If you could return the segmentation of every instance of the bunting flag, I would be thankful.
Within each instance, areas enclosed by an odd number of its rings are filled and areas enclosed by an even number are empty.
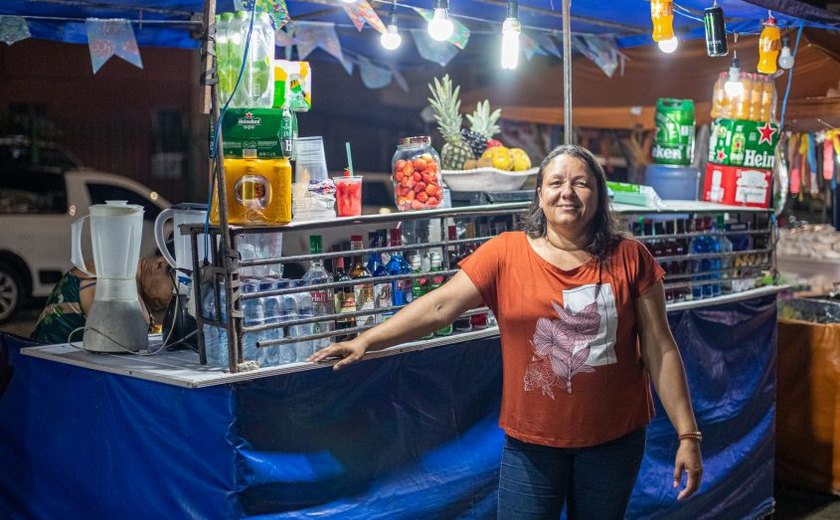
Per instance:
[[[538,46],[534,39],[529,36],[524,32],[520,34],[520,45],[521,49],[527,60],[531,60],[536,53],[544,54]]]
[[[623,61],[625,58],[618,50],[613,37],[606,36],[584,35],[572,37],[572,42],[575,48],[596,64],[608,77],[612,77],[621,60],[623,73]]]
[[[250,11],[255,9],[259,12],[267,12],[271,17],[273,27],[277,30],[282,28],[291,20],[285,0],[234,0],[234,9],[240,11]]]
[[[396,83],[404,92],[408,93],[410,89],[409,90],[409,85],[406,79],[392,64],[388,64],[389,67]]]
[[[447,41],[436,41],[430,37],[425,29],[411,29],[410,32],[415,43],[418,51],[422,58],[434,62],[444,67],[459,53],[459,48]]]
[[[380,89],[389,85],[392,80],[392,72],[386,68],[375,64],[365,58],[361,57],[358,59],[360,74],[363,84],[369,89]]]
[[[562,59],[563,55],[561,50],[557,46],[552,37],[548,35],[543,35],[540,39],[538,43],[541,48],[549,54]]]
[[[449,18],[453,24],[454,28],[453,34],[447,41],[462,51],[466,46],[470,36],[470,31],[467,27],[451,16]],[[432,10],[414,7],[413,9],[428,23],[433,17],[434,12]]]
[[[0,15],[0,40],[10,46],[16,42],[19,41],[30,38],[31,36],[27,23],[23,17],[15,16],[4,16]]]
[[[358,31],[362,31],[365,21],[374,29],[381,33],[387,32],[385,25],[367,0],[357,0],[351,3],[342,2],[342,6]]]
[[[311,22],[309,21],[303,22],[297,21],[288,25],[293,26],[294,40],[297,47],[299,60],[305,60],[308,55],[318,47],[322,48],[326,52],[334,57],[341,62],[348,74],[352,74],[352,63],[347,60],[342,51],[341,44],[339,40],[333,23],[319,22]]]
[[[288,48],[295,44],[295,40],[293,35],[290,30],[277,29],[275,32],[275,44],[276,46]],[[291,29],[291,26],[288,27]]]
[[[143,65],[132,27],[128,21],[123,19],[114,19],[106,20],[90,18],[85,21],[93,70],[94,75],[112,56],[115,55],[142,69]]]

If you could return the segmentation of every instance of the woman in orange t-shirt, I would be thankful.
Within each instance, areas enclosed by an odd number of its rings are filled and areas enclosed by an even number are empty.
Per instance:
[[[627,237],[609,209],[605,174],[593,155],[581,146],[567,145],[554,149],[540,165],[535,197],[525,218],[525,231],[504,233],[485,243],[460,264],[462,269],[446,284],[411,303],[390,319],[351,340],[331,345],[308,358],[313,363],[337,356],[336,370],[362,358],[365,352],[413,340],[446,325],[469,309],[486,302],[497,318],[502,342],[503,389],[500,425],[507,433],[500,471],[498,518],[557,519],[566,503],[569,518],[623,518],[644,452],[645,428],[653,413],[649,384],[650,378],[680,439],[675,461],[673,487],[678,487],[685,472],[687,482],[676,498],[683,499],[697,491],[702,476],[701,437],[692,409],[682,361],[667,321],[661,268],[642,244]]]

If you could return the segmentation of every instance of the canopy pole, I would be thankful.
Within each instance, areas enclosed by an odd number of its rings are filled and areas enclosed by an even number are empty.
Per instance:
[[[562,0],[562,24],[563,36],[562,40],[563,50],[563,73],[564,95],[564,144],[568,145],[573,144],[572,113],[572,77],[571,40],[571,21],[570,8],[571,0]]]

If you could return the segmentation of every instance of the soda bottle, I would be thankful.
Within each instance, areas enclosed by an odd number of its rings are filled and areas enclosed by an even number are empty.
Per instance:
[[[741,72],[740,76],[740,80],[743,86],[743,91],[741,95],[735,98],[735,118],[738,119],[744,120],[748,119],[750,111],[750,104],[752,88],[753,87],[752,74]]]
[[[354,294],[357,311],[371,311],[375,309],[374,290],[374,285],[371,280],[370,282],[358,283],[354,285]],[[372,278],[372,274],[366,267],[363,262],[363,258],[361,254],[357,254],[349,274],[354,280]],[[363,235],[351,235],[351,250],[358,251],[364,249]],[[357,325],[364,326],[371,326],[375,324],[375,314],[371,314],[357,317]]]
[[[335,308],[338,313],[351,313],[356,311],[355,293],[352,285],[350,284],[335,289]],[[334,280],[337,282],[351,282],[352,278],[344,269],[344,258],[340,256],[335,259],[335,265]],[[357,325],[354,317],[336,319],[336,330],[342,329],[353,328]],[[356,334],[336,335],[335,342],[351,340]]]
[[[729,118],[728,98],[726,96],[724,88],[725,84],[728,79],[728,73],[724,71],[720,73],[718,78],[713,87],[712,105],[710,114],[712,119],[723,118]]]
[[[781,47],[780,43],[781,35],[779,28],[777,26],[775,18],[770,15],[765,23],[759,39],[759,60],[757,66],[758,73],[767,74],[774,74],[777,69],[777,58]]]
[[[374,306],[378,309],[392,307],[392,286],[391,282],[379,282],[373,284]],[[375,277],[387,276],[388,273],[383,262],[379,251],[375,251],[369,255],[369,259],[367,265],[367,270]],[[385,243],[380,241],[382,237],[379,231],[369,232],[370,247],[374,249],[385,246]],[[383,313],[377,313],[375,317],[376,324],[384,321]]]
[[[749,110],[748,119],[752,121],[759,121],[761,117],[762,107],[762,102],[764,90],[763,89],[764,84],[763,82],[765,77],[759,74],[751,74],[752,88],[750,93]]]
[[[760,121],[770,121],[775,119],[777,96],[774,80],[770,76],[765,76],[762,86],[762,97]]]
[[[673,26],[673,4],[672,0],[650,0],[651,19],[653,24],[652,40],[656,42],[672,39],[674,37]]]
[[[401,306],[406,305],[412,301],[412,283],[410,278],[396,280],[392,282],[392,293],[391,291],[392,303],[395,306]],[[392,276],[402,274],[407,274],[411,272],[411,267],[402,255],[400,251],[393,251],[385,267],[388,275]],[[393,247],[399,247],[402,241],[401,230],[397,228],[391,229],[391,240],[390,245]],[[388,317],[394,313],[386,313],[383,318]]]

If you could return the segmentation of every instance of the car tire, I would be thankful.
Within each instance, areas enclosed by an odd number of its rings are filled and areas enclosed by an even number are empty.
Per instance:
[[[12,266],[5,262],[0,262],[0,323],[4,323],[10,320],[20,308],[24,295],[22,280],[19,273]]]

